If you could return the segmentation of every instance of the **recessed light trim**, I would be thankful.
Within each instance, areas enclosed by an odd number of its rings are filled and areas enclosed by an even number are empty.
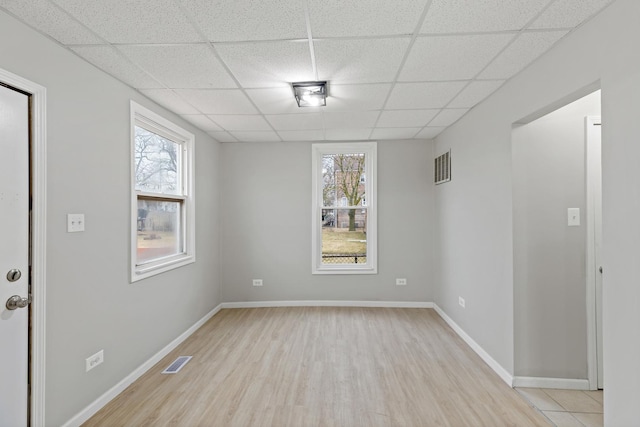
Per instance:
[[[311,107],[326,106],[327,88],[327,81],[313,81],[309,82],[295,82],[291,84],[294,91],[294,96],[299,107]]]

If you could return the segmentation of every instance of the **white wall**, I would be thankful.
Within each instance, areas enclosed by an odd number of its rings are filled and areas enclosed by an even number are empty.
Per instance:
[[[609,426],[629,426],[637,424],[637,403],[640,399],[640,339],[635,331],[640,323],[640,262],[640,224],[634,214],[640,210],[640,143],[640,57],[637,46],[640,35],[640,2],[633,0],[617,0],[599,16],[576,31],[437,138],[436,152],[451,148],[454,181],[437,189],[436,198],[439,250],[436,301],[463,329],[506,369],[513,373],[514,334],[511,139],[512,124],[553,104],[557,107],[577,98],[576,93],[599,81],[602,89],[603,147],[604,330],[605,424]],[[457,295],[466,297],[467,309],[457,306]]]
[[[47,176],[47,248],[46,425],[61,425],[118,382],[192,325],[220,302],[218,209],[219,189],[219,144],[206,135],[154,104],[132,89],[101,72],[51,41],[0,12],[0,67],[47,88],[48,139]],[[129,102],[131,98],[196,134],[196,179],[197,263],[133,284],[129,283],[130,205],[130,151]],[[83,233],[66,233],[66,213],[85,213],[87,230]],[[86,374],[84,359],[104,348],[105,363]]]
[[[433,168],[432,143],[428,141],[380,141],[378,145],[378,275],[311,275],[311,143],[280,143],[224,144],[222,149],[224,185],[222,192],[223,205],[222,220],[223,300],[228,301],[312,300],[431,301],[433,296]],[[409,286],[395,287],[395,278],[407,278]],[[264,287],[252,287],[253,278],[264,279]]]
[[[600,92],[598,91],[530,123],[514,127],[512,138],[513,174],[514,284],[515,375],[529,377],[587,379],[586,245],[585,116],[600,116]],[[567,208],[580,208],[581,226],[567,226]]]

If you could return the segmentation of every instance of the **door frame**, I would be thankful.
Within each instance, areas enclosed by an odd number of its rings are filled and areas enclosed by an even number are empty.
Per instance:
[[[35,427],[45,426],[45,371],[46,281],[46,128],[46,88],[5,70],[0,69],[0,82],[30,94],[30,123],[31,179],[32,202],[31,211],[31,292],[33,299],[30,309],[30,378],[31,382],[30,391],[30,426]]]
[[[587,319],[587,356],[588,370],[587,374],[590,390],[598,390],[597,328],[596,303],[596,294],[597,266],[595,242],[596,236],[595,229],[596,225],[595,216],[595,211],[594,179],[601,179],[602,174],[601,161],[601,149],[599,150],[590,143],[596,126],[601,126],[601,116],[586,116],[585,121],[585,143],[586,207],[587,246],[586,251],[586,276],[587,280],[586,287]],[[595,168],[599,168],[599,173],[595,174]]]

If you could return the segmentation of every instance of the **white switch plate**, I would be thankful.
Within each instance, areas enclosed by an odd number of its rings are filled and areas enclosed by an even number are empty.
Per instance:
[[[67,214],[67,232],[81,232],[85,230],[85,221],[84,214]]]
[[[87,372],[99,365],[103,363],[104,359],[104,352],[105,351],[101,350],[99,352],[85,359],[86,367],[86,372]]]
[[[263,280],[261,279],[253,279],[253,286],[263,286]]]
[[[578,208],[568,208],[568,226],[580,226],[580,209]]]
[[[465,304],[466,304],[464,299],[461,297],[459,297],[459,305],[463,308],[465,308]]]
[[[397,278],[396,281],[396,286],[406,286],[407,284],[407,279],[405,278]]]

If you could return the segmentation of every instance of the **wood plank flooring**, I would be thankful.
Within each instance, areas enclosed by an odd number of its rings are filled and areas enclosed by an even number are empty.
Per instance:
[[[430,309],[296,307],[282,308],[226,309],[216,315],[174,351],[86,422],[83,426],[283,426],[338,426],[342,427],[409,426],[487,426],[550,426],[544,416],[531,407],[516,391],[510,388]],[[163,375],[159,373],[180,355],[190,355],[194,358],[176,375]]]

